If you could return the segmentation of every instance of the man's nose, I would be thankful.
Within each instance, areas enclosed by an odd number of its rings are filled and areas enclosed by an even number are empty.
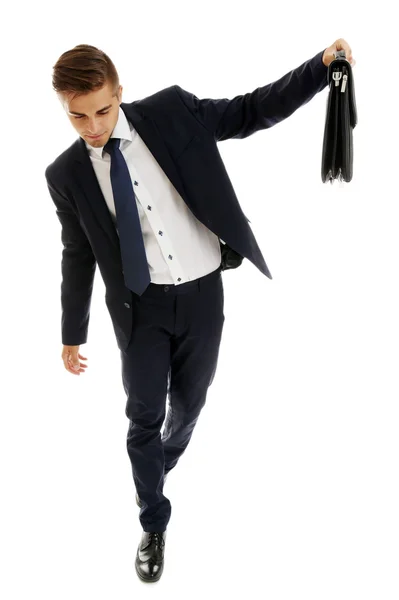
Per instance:
[[[93,132],[93,136],[96,132],[99,133],[99,129],[98,120],[96,119],[91,119],[89,120],[88,131]]]

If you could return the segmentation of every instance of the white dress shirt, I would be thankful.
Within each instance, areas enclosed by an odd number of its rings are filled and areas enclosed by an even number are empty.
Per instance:
[[[178,285],[201,277],[217,269],[221,262],[221,254],[219,238],[196,218],[170,181],[133,126],[127,119],[122,109],[119,106],[119,115],[117,123],[110,137],[121,138],[120,149],[127,164],[135,193],[151,281],[157,284],[173,284]],[[93,168],[117,231],[116,213],[110,175],[111,157],[107,152],[103,152],[104,147],[95,148],[85,142]]]

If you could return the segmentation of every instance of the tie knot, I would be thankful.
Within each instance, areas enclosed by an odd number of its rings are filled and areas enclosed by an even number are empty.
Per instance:
[[[113,154],[116,149],[119,149],[120,142],[120,138],[113,137],[115,138],[110,138],[106,145],[105,145],[103,150],[106,151],[109,155]]]

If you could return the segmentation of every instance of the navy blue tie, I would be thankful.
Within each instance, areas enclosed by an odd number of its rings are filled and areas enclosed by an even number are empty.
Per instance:
[[[111,138],[103,148],[111,157],[111,165],[110,174],[116,212],[117,225],[118,229],[123,267],[126,286],[138,295],[143,293],[151,281],[139,217],[135,196],[130,174],[125,160],[119,146],[121,138]]]

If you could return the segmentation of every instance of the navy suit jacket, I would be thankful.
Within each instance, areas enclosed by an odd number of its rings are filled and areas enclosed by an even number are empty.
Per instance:
[[[217,141],[247,137],[260,130],[269,128],[287,118],[328,85],[327,76],[328,68],[322,64],[323,51],[274,82],[232,99],[201,99],[177,85],[173,85],[141,100],[119,105],[196,218],[243,258],[247,258],[265,275],[271,279],[271,275],[254,236],[248,220],[242,211],[218,149]],[[127,349],[132,329],[132,292],[125,286],[118,236],[92,166],[84,140],[80,137],[46,168],[45,174],[49,191],[56,208],[56,213],[61,223],[62,259],[61,303],[62,307],[62,345],[80,345],[87,341],[93,283],[97,263],[103,278],[106,290],[105,300],[112,320],[118,346],[122,350]]]

